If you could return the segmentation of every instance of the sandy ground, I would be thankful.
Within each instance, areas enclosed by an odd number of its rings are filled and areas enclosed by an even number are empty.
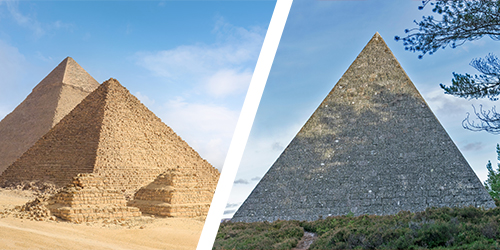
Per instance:
[[[27,219],[21,219],[11,215],[2,215],[1,213],[34,199],[29,192],[16,191],[0,189],[0,245],[0,249],[195,249],[204,224],[201,218],[196,219],[178,218],[152,218],[148,216],[143,216],[132,226],[124,226],[99,222],[95,223],[78,224],[60,221],[35,221]]]

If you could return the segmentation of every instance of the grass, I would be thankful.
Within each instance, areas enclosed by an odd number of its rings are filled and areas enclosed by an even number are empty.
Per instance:
[[[300,225],[298,221],[276,221],[272,223],[266,222],[243,223],[245,222],[222,222],[213,247],[215,249],[290,249],[297,245],[297,244],[304,234],[304,230]]]
[[[266,222],[242,223],[225,222],[221,224],[213,249],[290,249],[296,246],[304,231],[315,232],[318,236],[317,240],[311,245],[310,249],[500,249],[500,208],[485,210],[481,208],[470,207],[460,208],[445,208],[429,208],[422,212],[414,213],[403,211],[395,215],[380,216],[366,215],[355,217],[351,215],[341,216],[334,216],[314,221],[277,221],[272,223]]]

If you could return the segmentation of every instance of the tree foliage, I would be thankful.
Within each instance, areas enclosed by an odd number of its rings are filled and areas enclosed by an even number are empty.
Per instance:
[[[467,117],[463,120],[462,125],[464,128],[473,131],[485,131],[494,134],[500,134],[500,115],[494,106],[491,111],[482,109],[482,105],[480,105],[480,109],[478,113],[473,105],[474,113],[479,122],[471,121],[469,112],[467,113]]]
[[[403,37],[395,36],[396,41],[402,40],[406,50],[414,52],[420,52],[419,59],[426,53],[432,54],[441,48],[445,49],[448,45],[454,48],[463,44],[467,41],[471,41],[479,39],[484,36],[488,36],[495,40],[500,40],[500,1],[496,0],[443,0],[437,1],[425,0],[419,8],[421,11],[427,4],[434,5],[433,12],[441,15],[441,19],[435,19],[434,16],[424,16],[420,22],[414,21],[418,27],[410,29],[406,29],[407,36]]]
[[[468,41],[472,41],[487,36],[495,40],[500,40],[500,0],[424,0],[419,8],[421,10],[428,5],[434,6],[432,11],[441,17],[437,19],[432,16],[423,16],[421,22],[414,21],[417,27],[405,30],[406,37],[395,36],[395,41],[402,41],[406,50],[420,53],[419,58],[423,58],[425,54],[432,54],[439,50],[448,47],[455,48]],[[494,55],[490,53],[484,59],[478,58],[472,60],[470,65],[480,72],[480,75],[460,74],[453,72],[452,84],[448,86],[440,84],[441,88],[448,94],[467,99],[487,98],[495,102],[500,94],[500,60]],[[476,131],[485,131],[496,134],[500,134],[500,115],[494,108],[490,111],[483,111],[481,106],[479,113],[474,109],[474,113],[479,121],[475,122],[470,120],[470,113],[462,123],[464,128]]]
[[[495,172],[490,161],[488,161],[487,166],[486,166],[488,170],[488,178],[484,183],[485,186],[491,197],[497,202],[500,200],[500,164],[497,164],[497,168]],[[500,146],[498,143],[496,148],[498,157],[499,162],[500,160]]]
[[[445,90],[445,93],[459,97],[466,98],[487,98],[493,101],[499,100],[497,97],[500,93],[500,60],[494,54],[488,54],[485,59],[479,58],[472,60],[470,65],[483,74],[477,75],[473,77],[469,74],[462,75],[462,74],[453,73],[452,85],[448,87],[442,84],[439,85]]]

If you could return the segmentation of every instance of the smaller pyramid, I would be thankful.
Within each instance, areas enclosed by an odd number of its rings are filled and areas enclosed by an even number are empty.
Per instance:
[[[213,179],[206,178],[202,178],[193,170],[189,171],[179,168],[171,169],[160,175],[150,184],[142,188],[134,195],[134,199],[127,204],[131,206],[137,207],[144,213],[152,214],[161,216],[176,217],[191,217],[206,216],[215,191],[209,187],[215,184]]]
[[[93,174],[80,174],[76,177],[74,177],[73,182],[49,199],[47,207],[53,215],[65,220],[78,223],[95,221],[104,219],[121,220],[130,219],[141,215],[140,209],[133,207],[127,207],[125,198],[122,192],[115,190],[109,190],[104,187],[103,178],[94,176]]]
[[[67,57],[33,89],[26,99],[0,122],[0,174],[17,159],[66,115],[90,93],[98,87],[99,83],[91,76],[79,65],[71,57]]]

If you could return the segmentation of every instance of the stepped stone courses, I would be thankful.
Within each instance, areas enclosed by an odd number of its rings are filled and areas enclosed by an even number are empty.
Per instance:
[[[80,174],[74,178],[72,183],[49,199],[47,207],[53,215],[65,220],[79,223],[86,222],[90,222],[103,219],[122,220],[130,219],[142,215],[137,207],[127,207],[125,198],[122,192],[115,190],[109,190],[104,187],[103,178],[94,176],[93,174]]]
[[[55,125],[79,103],[90,93],[98,87],[99,83],[94,79],[79,65],[71,58],[69,57],[64,60],[36,86],[23,102],[18,106],[0,122],[0,174]]]
[[[151,214],[162,216],[177,217],[190,217],[205,216],[208,212],[213,196],[213,190],[212,186],[216,185],[213,178],[204,178],[198,175],[194,169],[183,169],[177,168],[169,170],[162,174],[153,182],[145,187],[141,188],[134,196],[134,200],[130,201],[128,205],[140,208],[141,212]]]
[[[0,176],[0,185],[4,186],[29,181],[40,181],[54,184],[58,187],[63,187],[68,184],[72,184],[53,197],[49,209],[54,215],[67,220],[78,222],[94,221],[100,219],[125,219],[140,215],[138,208],[127,207],[123,194],[132,194],[140,188],[149,184],[159,175],[174,168],[178,171],[170,182],[174,186],[168,212],[160,212],[161,215],[190,217],[206,215],[220,173],[202,158],[167,126],[114,79],[109,79],[89,95],[52,129],[38,141]],[[158,204],[149,201],[141,203],[141,208],[154,213]],[[175,187],[180,179],[184,180],[179,187]],[[187,191],[185,185],[194,189]]]
[[[172,168],[179,166],[195,169],[201,178],[213,179],[206,187],[214,190],[220,173],[206,161],[199,156],[193,149],[132,95],[116,79],[110,79],[104,83],[86,98],[59,123],[38,141],[0,176],[0,186],[25,181],[42,181],[54,183],[59,187],[63,187],[72,181],[73,177],[80,173],[92,173],[97,177],[103,178],[104,188],[122,191],[128,193],[134,193],[137,189],[150,183],[160,174]]]
[[[402,210],[421,211],[428,207],[459,206],[479,206],[489,208],[496,206],[469,165],[432,112],[381,37],[377,32],[314,113],[269,170],[231,220],[244,222],[284,220],[316,220],[319,216],[344,215],[351,212],[355,215],[370,214],[394,214]]]

